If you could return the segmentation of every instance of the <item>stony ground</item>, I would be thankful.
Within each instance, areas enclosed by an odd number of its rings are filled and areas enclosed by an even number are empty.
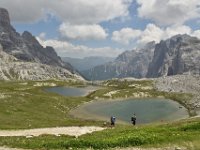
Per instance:
[[[162,77],[160,78],[154,79],[155,81],[155,86],[159,91],[174,92],[188,93],[192,93],[194,96],[192,99],[187,102],[189,106],[190,104],[192,108],[196,110],[199,115],[200,115],[200,76],[188,75],[177,75],[175,76]]]

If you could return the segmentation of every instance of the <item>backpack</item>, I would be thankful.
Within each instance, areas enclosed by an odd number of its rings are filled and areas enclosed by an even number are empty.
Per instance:
[[[131,121],[135,121],[137,119],[135,117],[131,117]]]
[[[113,122],[115,122],[115,117],[111,117],[111,122],[115,123]]]
[[[114,123],[116,118],[114,116],[112,119]]]

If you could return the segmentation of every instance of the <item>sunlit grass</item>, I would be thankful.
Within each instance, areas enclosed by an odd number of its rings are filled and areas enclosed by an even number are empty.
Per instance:
[[[154,89],[152,81],[115,81],[112,80],[102,83],[103,88],[91,93],[85,97],[67,97],[52,93],[45,92],[44,88],[52,86],[85,86],[85,84],[72,81],[37,81],[12,82],[2,81],[0,83],[0,129],[14,129],[37,128],[45,127],[66,126],[93,125],[98,125],[100,126],[104,123],[95,121],[72,118],[68,113],[72,109],[85,102],[88,102],[92,100],[104,98],[105,99],[125,98],[139,96],[136,98],[151,97],[161,97],[174,100],[185,106],[190,111],[190,106],[187,105],[187,101],[192,98],[192,94],[182,93],[174,93],[160,92]],[[150,147],[161,147],[167,145],[180,145],[189,148],[192,146],[195,150],[199,148],[200,130],[199,118],[195,119],[191,119],[165,124],[160,124],[142,125],[135,127],[127,125],[118,125],[113,129],[109,129],[99,132],[82,136],[78,138],[67,136],[59,136],[61,137],[46,135],[31,138],[21,137],[0,137],[0,145],[12,147],[36,149],[69,149],[67,148],[76,149],[78,148],[83,149],[89,148],[100,149],[107,149],[119,147],[131,147],[135,146]],[[113,91],[119,91],[108,97],[106,94]]]
[[[191,122],[182,122],[174,123],[159,125],[150,125],[134,127],[132,126],[125,126],[119,125],[113,129],[109,129],[99,132],[82,136],[78,138],[74,137],[64,136],[60,136],[60,137],[44,135],[39,137],[28,138],[22,137],[10,137],[0,138],[0,145],[9,145],[13,147],[29,148],[34,149],[42,148],[49,149],[66,149],[73,148],[71,149],[82,148],[105,149],[119,147],[130,147],[139,146],[152,147],[157,146],[161,147],[165,145],[180,145],[189,147],[192,143],[192,145],[198,147],[195,149],[198,149],[200,134],[200,126],[199,119]]]
[[[84,102],[90,101],[90,99],[83,97],[67,97],[61,96],[57,94],[44,92],[44,88],[49,86],[43,86],[39,87],[34,85],[41,83],[45,82],[7,82],[4,81],[0,82],[0,91],[1,95],[0,102],[0,129],[8,129],[31,128],[47,127],[58,126],[82,125],[97,124],[92,121],[85,121],[72,118],[68,114],[69,110]],[[77,85],[81,85],[76,83],[65,82],[65,83],[57,81],[44,81],[47,83],[53,83],[60,86],[69,85],[67,86]]]

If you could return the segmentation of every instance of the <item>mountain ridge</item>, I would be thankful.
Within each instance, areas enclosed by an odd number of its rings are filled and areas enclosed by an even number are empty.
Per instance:
[[[48,47],[43,47],[31,33],[27,31],[24,31],[21,36],[15,29],[14,29],[10,23],[10,21],[9,14],[7,10],[3,8],[0,8],[0,43],[1,51],[3,51],[3,53],[1,53],[1,57],[11,57],[18,61],[5,62],[4,63],[2,58],[1,63],[1,67],[0,65],[2,76],[5,76],[5,72],[8,76],[9,69],[10,71],[11,69],[13,73],[16,73],[20,76],[23,76],[20,72],[20,70],[16,70],[17,68],[23,70],[23,66],[29,70],[25,73],[31,75],[35,74],[35,78],[31,78],[25,77],[31,80],[32,79],[40,79],[45,80],[45,73],[46,75],[46,79],[50,79],[50,77],[55,78],[53,77],[58,77],[58,79],[67,79],[73,77],[84,80],[83,79],[75,69],[68,63],[62,61],[53,48],[54,47],[46,46]],[[36,70],[32,69],[32,70],[27,68],[26,65],[30,67],[35,65],[38,70],[40,70],[40,73]],[[13,76],[9,76],[8,80],[9,79],[22,79],[21,77],[15,78]],[[59,75],[55,75],[52,70],[53,70]],[[14,69],[16,71],[14,72],[13,71]],[[16,68],[11,68],[14,67]]]
[[[161,40],[160,42],[156,44],[153,42],[147,43],[143,48],[139,48],[131,51],[126,51],[121,54],[113,61],[93,68],[89,70],[84,71],[83,74],[87,79],[92,80],[104,80],[114,78],[134,77],[135,78],[155,78],[163,76],[168,76],[182,74],[195,74],[200,75],[200,41],[197,37],[193,37],[189,35],[185,34],[179,34],[165,40]]]
[[[91,57],[78,58],[64,57],[61,58],[62,60],[69,63],[74,67],[80,72],[82,72],[82,71],[90,69],[98,65],[105,64],[103,63],[109,62],[113,60],[114,60],[114,58],[108,57],[95,56],[91,56]]]
[[[157,44],[155,48],[153,60],[150,64],[147,75],[147,77],[152,77],[167,76],[181,74],[200,74],[200,41],[197,37],[192,37],[186,34],[180,35],[181,34],[174,36],[166,40],[162,40],[161,42]]]
[[[141,78],[145,77],[147,72],[148,66],[150,62],[153,57],[153,51],[155,44],[155,42],[149,42],[143,47],[138,50],[139,49],[137,49],[130,51],[126,51],[119,55],[118,56],[113,62],[105,63],[107,64],[97,66],[89,70],[87,70],[83,72],[82,73],[85,78],[89,80],[104,80],[112,78],[119,78],[130,77]]]

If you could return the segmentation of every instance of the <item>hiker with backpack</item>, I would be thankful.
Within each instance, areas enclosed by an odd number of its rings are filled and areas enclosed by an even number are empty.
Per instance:
[[[132,124],[135,125],[136,125],[136,117],[135,112],[134,114],[131,118]]]
[[[116,118],[113,116],[111,116],[111,121],[110,119],[111,123],[111,126],[115,126],[115,124]]]

